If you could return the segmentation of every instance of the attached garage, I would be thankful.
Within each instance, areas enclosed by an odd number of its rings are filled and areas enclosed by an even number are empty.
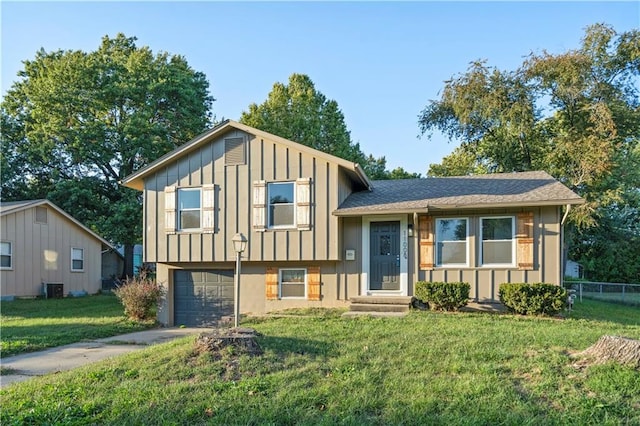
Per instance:
[[[233,317],[234,307],[234,274],[233,270],[175,270],[174,275],[174,324],[195,327],[216,327],[223,321]]]

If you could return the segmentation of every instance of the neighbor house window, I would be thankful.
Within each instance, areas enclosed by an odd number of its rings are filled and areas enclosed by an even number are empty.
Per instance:
[[[448,218],[446,219],[436,219],[436,261],[438,266],[467,266],[468,262],[468,246],[467,242],[468,234],[468,220],[465,218]]]
[[[201,229],[201,192],[200,188],[187,188],[178,190],[178,229],[184,230],[187,229]]]
[[[279,298],[306,298],[306,269],[280,269],[279,292]]]
[[[515,240],[514,236],[515,222],[514,217],[489,217],[480,219],[481,229],[481,265],[514,265]]]
[[[71,248],[71,271],[84,271],[84,249],[80,248]]]
[[[270,228],[289,227],[295,226],[295,199],[294,201],[295,186],[295,182],[268,183],[268,225]]]
[[[12,242],[0,242],[0,269],[12,269]]]

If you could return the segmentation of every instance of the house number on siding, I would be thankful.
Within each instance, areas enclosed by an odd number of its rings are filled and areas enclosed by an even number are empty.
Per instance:
[[[408,257],[408,251],[407,234],[407,230],[403,231],[403,241],[402,245],[403,255],[406,260]]]

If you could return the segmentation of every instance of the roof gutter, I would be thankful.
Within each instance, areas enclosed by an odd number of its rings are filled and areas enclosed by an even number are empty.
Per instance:
[[[459,204],[443,205],[445,204],[423,206],[414,208],[388,209],[364,209],[360,208],[352,209],[337,209],[331,213],[336,216],[351,216],[374,215],[395,214],[414,213],[412,212],[425,213],[443,212],[455,210],[474,210],[483,209],[539,207],[565,205],[580,204],[584,203],[584,199],[574,200],[545,201],[525,204],[519,201],[515,202],[488,204],[473,204],[463,205]]]
[[[332,215],[340,217],[372,216],[379,215],[404,214],[425,214],[429,213],[429,208],[420,208],[418,209],[411,209],[389,210],[374,210],[364,211],[342,212],[338,209],[333,211]]]
[[[356,173],[361,179],[366,186],[369,191],[373,190],[373,186],[371,182],[362,169],[358,163],[354,163],[354,169]]]

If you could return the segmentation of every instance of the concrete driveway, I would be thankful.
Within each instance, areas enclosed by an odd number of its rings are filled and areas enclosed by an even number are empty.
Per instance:
[[[121,335],[85,342],[75,343],[42,351],[18,355],[1,359],[0,364],[3,369],[9,369],[11,374],[0,376],[0,387],[4,388],[13,383],[25,381],[33,377],[69,370],[104,359],[114,357],[145,348],[154,344],[163,343],[176,338],[213,331],[213,329],[201,328],[161,328]]]

